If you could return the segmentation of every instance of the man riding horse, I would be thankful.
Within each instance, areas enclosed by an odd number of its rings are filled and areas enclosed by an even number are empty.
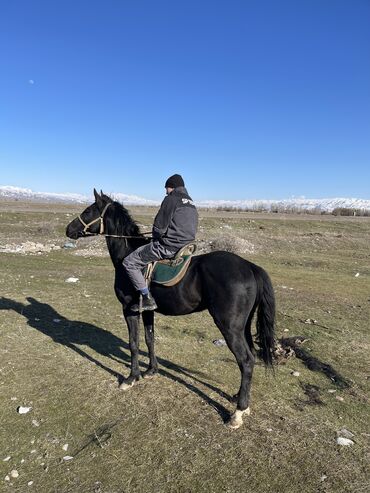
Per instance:
[[[171,258],[184,246],[194,241],[197,230],[198,222],[198,214],[195,206],[185,187],[183,179],[180,174],[175,174],[167,179],[165,186],[167,195],[164,199],[154,221],[152,232],[153,240],[148,244],[142,246],[135,250],[123,260],[123,265],[135,289],[141,293],[142,297],[142,307],[138,304],[132,306],[130,310],[138,312],[140,310],[155,310],[157,306],[154,299],[151,294],[147,285],[142,272],[145,266],[151,262]]]

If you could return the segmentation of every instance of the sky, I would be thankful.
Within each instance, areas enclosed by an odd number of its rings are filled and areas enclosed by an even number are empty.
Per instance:
[[[107,193],[120,192],[157,200],[164,196],[164,181],[174,173],[181,173],[190,194],[195,200],[280,199],[303,196],[311,198],[349,197],[370,199],[370,2],[366,0],[90,0],[13,0],[0,2],[0,184],[29,188],[36,191],[92,194],[93,186]]]

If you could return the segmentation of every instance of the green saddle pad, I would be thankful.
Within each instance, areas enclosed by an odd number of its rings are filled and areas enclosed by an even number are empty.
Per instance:
[[[154,269],[152,275],[151,282],[168,285],[173,285],[180,281],[185,274],[191,260],[192,255],[187,255],[170,262],[171,263],[163,263],[160,261],[155,264]]]

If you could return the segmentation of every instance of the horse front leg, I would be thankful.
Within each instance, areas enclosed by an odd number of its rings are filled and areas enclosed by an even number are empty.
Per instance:
[[[129,337],[129,344],[131,356],[131,371],[129,377],[122,382],[119,387],[122,390],[127,390],[133,386],[135,382],[139,380],[141,375],[140,372],[138,360],[139,346],[139,315],[126,314],[124,311],[124,316],[128,327]]]
[[[149,366],[147,370],[143,374],[143,378],[150,378],[155,376],[158,372],[158,364],[154,349],[154,311],[145,311],[142,315],[145,331],[145,339],[148,350],[149,356]]]

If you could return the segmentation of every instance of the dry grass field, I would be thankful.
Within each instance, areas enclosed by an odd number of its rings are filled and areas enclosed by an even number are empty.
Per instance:
[[[102,238],[79,240],[77,248],[63,248],[65,226],[82,208],[76,206],[46,205],[0,202],[0,446],[0,492],[108,493],[283,492],[365,493],[369,490],[369,419],[370,219],[215,212],[201,214],[199,242],[202,251],[227,248],[266,268],[272,278],[277,300],[277,337],[304,336],[307,340],[302,346],[307,357],[332,366],[350,385],[341,387],[323,371],[313,371],[294,355],[276,367],[274,374],[256,365],[252,388],[252,413],[240,430],[232,431],[223,424],[234,407],[227,398],[238,390],[239,373],[230,351],[211,342],[221,336],[206,312],[183,317],[156,316],[156,349],[161,369],[159,377],[141,381],[128,392],[118,391],[118,377],[129,373],[128,335],[113,289],[113,269]],[[155,210],[135,208],[131,211],[143,230],[149,229]],[[147,363],[146,347],[142,336],[141,359],[143,370]],[[350,437],[353,445],[338,445],[337,437]],[[19,405],[32,408],[25,415],[18,412]],[[75,283],[64,282],[72,276],[80,279]]]

